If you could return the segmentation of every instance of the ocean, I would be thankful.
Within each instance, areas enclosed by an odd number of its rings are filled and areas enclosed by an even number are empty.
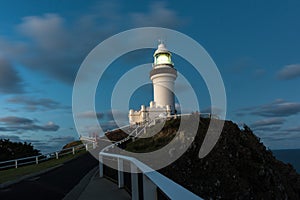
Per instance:
[[[300,174],[300,149],[285,149],[281,150],[272,150],[274,156],[279,160],[283,161],[283,162],[292,164],[298,173]]]

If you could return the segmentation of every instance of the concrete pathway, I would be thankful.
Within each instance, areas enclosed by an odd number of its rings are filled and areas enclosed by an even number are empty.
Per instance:
[[[117,185],[117,184],[114,183],[107,179],[98,177],[99,176],[94,176],[83,192],[81,194],[78,199],[79,200],[100,200],[98,199],[105,200],[115,200],[113,199],[120,200],[130,200],[131,196],[123,189],[119,189]]]
[[[105,178],[100,178],[99,175],[99,169],[100,168],[96,167],[95,168],[85,175],[85,177],[65,196],[63,200],[97,200],[101,199],[102,200],[130,200],[131,196],[123,189],[119,189],[117,185],[111,181]]]

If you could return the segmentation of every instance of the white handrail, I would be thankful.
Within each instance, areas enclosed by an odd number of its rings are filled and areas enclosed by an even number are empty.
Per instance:
[[[157,195],[156,192],[156,187],[160,188],[161,191],[171,199],[178,200],[186,199],[197,200],[201,200],[201,198],[190,191],[161,174],[135,158],[117,154],[107,153],[105,151],[114,146],[122,143],[127,140],[136,133],[135,137],[137,137],[154,121],[160,118],[155,118],[148,122],[147,122],[139,132],[137,132],[139,127],[141,126],[137,126],[128,136],[128,137],[106,147],[99,152],[99,173],[101,178],[103,175],[103,157],[117,158],[118,166],[118,184],[120,188],[124,185],[123,160],[128,160],[131,164],[131,172],[136,172],[136,167],[142,172],[144,176],[143,180],[144,194],[144,199],[155,199]],[[135,200],[139,199],[138,180],[136,174],[132,173],[131,177],[132,189],[132,199]],[[178,115],[172,115],[171,117],[187,116],[193,114],[180,114]],[[212,117],[211,115],[208,116]]]
[[[201,198],[195,194],[161,174],[135,158],[122,155],[121,155],[102,152],[99,153],[100,169],[100,175],[102,174],[103,177],[103,157],[106,157],[117,158],[117,159],[119,163],[119,160],[126,160],[135,165],[148,179],[166,195],[171,199],[174,200],[180,200],[184,199],[195,200],[199,200],[203,199]],[[136,195],[132,197],[134,197],[138,199],[138,195]],[[152,191],[156,193],[156,190]],[[117,173],[120,174],[120,172]],[[157,195],[152,195],[155,196]]]

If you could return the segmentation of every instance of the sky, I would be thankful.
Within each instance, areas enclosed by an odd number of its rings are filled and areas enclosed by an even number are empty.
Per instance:
[[[150,26],[169,28],[184,33],[195,40],[204,47],[216,64],[224,81],[227,98],[227,118],[241,125],[245,123],[259,136],[269,149],[283,149],[300,148],[300,94],[299,90],[300,80],[300,2],[296,0],[290,1],[189,1],[118,1],[104,1],[36,0],[20,1],[1,1],[0,15],[0,137],[14,141],[30,142],[44,153],[59,149],[68,142],[78,139],[79,135],[75,128],[72,111],[72,89],[77,72],[81,64],[90,51],[107,38],[127,29]],[[135,66],[152,62],[154,49],[145,49],[128,53],[115,60],[104,74],[95,96],[97,116],[104,131],[115,126],[111,111],[120,112],[124,119],[124,124],[128,123],[127,112],[130,108],[139,109],[140,104],[147,104],[153,98],[151,83],[139,88],[132,96],[127,110],[115,110],[111,106],[110,98],[113,87],[123,74]],[[195,75],[188,62],[174,54],[173,60],[176,69],[188,79],[197,94],[201,110],[207,110],[210,106],[208,90],[200,75]],[[92,115],[91,110],[76,114],[87,121]],[[96,130],[88,124],[80,130],[86,134],[91,134]],[[178,82],[176,87],[179,92],[185,92],[186,87]],[[168,38],[164,38],[168,47]]]

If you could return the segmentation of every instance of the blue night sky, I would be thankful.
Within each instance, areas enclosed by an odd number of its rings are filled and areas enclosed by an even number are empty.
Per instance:
[[[2,2],[0,12],[0,138],[7,138],[13,141],[28,141],[43,152],[47,152],[59,149],[68,142],[79,138],[74,125],[72,110],[72,88],[77,71],[87,54],[98,44],[112,35],[131,28],[150,26],[170,28],[181,32],[193,38],[205,48],[218,67],[225,85],[227,97],[227,118],[241,125],[246,122],[262,140],[266,146],[272,149],[300,148],[300,48],[300,1],[175,1],[150,1],[141,3],[140,1],[103,1],[37,0],[21,1],[11,0]],[[135,66],[152,62],[154,49],[144,49],[126,54],[117,59],[104,74],[106,78],[101,80],[104,86],[98,88],[96,96],[96,106],[97,116],[103,129],[108,129],[114,125],[111,114],[110,95],[114,85],[123,74]],[[200,109],[205,110],[210,107],[208,92],[200,76],[197,76],[186,61],[178,56],[174,55],[175,68],[189,80],[198,97]],[[140,104],[147,104],[152,98],[152,89],[150,84],[138,89],[130,99],[130,108],[138,109]],[[88,110],[77,114],[84,119],[89,119],[92,112]],[[87,134],[93,133],[93,127],[88,125],[81,130]],[[127,123],[127,110],[115,110],[124,116],[124,124]],[[179,84],[178,89],[184,92],[185,87]]]

